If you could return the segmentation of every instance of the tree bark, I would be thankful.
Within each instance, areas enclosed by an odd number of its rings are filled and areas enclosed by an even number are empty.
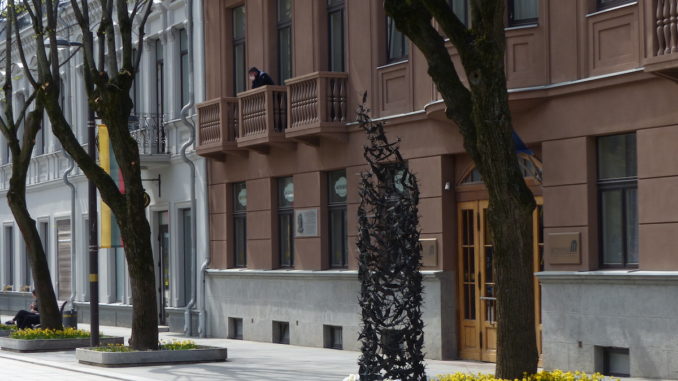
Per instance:
[[[532,212],[535,206],[533,195],[525,183],[518,163],[512,138],[512,128],[504,66],[505,45],[504,26],[504,2],[497,0],[471,0],[472,29],[467,29],[457,18],[444,0],[385,0],[385,10],[395,21],[397,26],[419,49],[428,60],[428,72],[446,104],[446,116],[457,124],[464,139],[464,146],[481,173],[489,194],[489,226],[494,242],[494,267],[497,287],[497,356],[496,377],[508,379],[521,378],[524,373],[536,373],[538,359],[535,328],[532,258]],[[468,87],[463,85],[454,67],[442,36],[431,24],[433,18],[458,51],[468,80]]]

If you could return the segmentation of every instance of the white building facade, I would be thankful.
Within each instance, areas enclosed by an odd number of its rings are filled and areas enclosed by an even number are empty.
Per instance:
[[[205,159],[195,154],[194,146],[190,141],[195,113],[194,106],[188,110],[188,124],[181,120],[181,111],[194,93],[192,104],[202,102],[203,86],[202,2],[187,0],[155,1],[152,13],[147,23],[142,59],[131,96],[135,104],[130,121],[130,131],[139,143],[144,186],[151,200],[146,213],[151,226],[159,305],[160,323],[168,325],[172,331],[183,331],[186,307],[200,289],[196,287],[201,267],[206,258],[208,238],[205,197],[206,170]],[[60,302],[72,297],[81,322],[89,321],[88,246],[89,222],[87,198],[87,180],[77,166],[69,171],[71,163],[52,131],[46,117],[44,127],[38,137],[28,176],[27,201],[30,213],[36,221],[47,255],[55,291]],[[6,142],[3,136],[0,141],[0,215],[0,313],[9,314],[27,306],[32,281],[25,254],[25,244],[6,201],[11,168]],[[131,293],[124,257],[124,248],[101,248],[99,252],[99,279],[100,321],[102,325],[131,325]],[[83,79],[83,55],[77,46],[71,46],[59,54],[74,56],[61,67],[64,111],[81,143],[87,143],[87,101]],[[59,38],[75,42],[81,41],[79,29],[69,8],[65,7],[60,18]],[[20,106],[30,93],[30,84],[24,80],[15,84],[15,103]],[[195,317],[190,332],[197,333],[198,321]],[[197,316],[199,306],[193,302],[193,314]],[[35,50],[26,45],[27,56]],[[192,12],[193,28],[187,19]],[[189,38],[193,43],[192,55],[189,47]],[[24,31],[26,36],[33,31],[29,28]],[[185,155],[181,151],[186,144]]]

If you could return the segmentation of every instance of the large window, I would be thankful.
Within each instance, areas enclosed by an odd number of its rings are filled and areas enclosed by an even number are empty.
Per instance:
[[[234,90],[234,96],[238,93],[246,90],[246,81],[247,77],[246,66],[246,52],[245,48],[246,42],[246,19],[245,6],[240,6],[232,9],[233,27],[233,46]]]
[[[345,170],[339,170],[328,173],[328,186],[329,236],[330,266],[336,268],[342,268],[347,266],[348,250],[346,200],[347,202],[347,179]]]
[[[294,267],[294,212],[293,208],[294,196],[294,190],[293,177],[287,177],[279,178],[277,182],[278,194],[278,227],[279,259],[280,267]]]
[[[387,34],[387,58],[389,63],[405,59],[408,55],[408,51],[407,40],[402,32],[398,30],[393,19],[387,16],[386,18]]]
[[[534,24],[538,22],[538,0],[509,0],[508,7],[509,26],[516,26]]]
[[[155,98],[156,102],[155,107],[155,112],[158,116],[162,116],[164,112],[164,51],[161,39],[157,39],[155,42],[155,72],[156,76],[155,87]]]
[[[598,187],[599,191],[601,247],[601,266],[606,267],[636,267],[638,263],[638,231],[636,135],[631,134],[599,137],[597,141],[598,157]]]
[[[188,48],[188,37],[186,29],[179,29],[179,45],[180,59],[179,63],[180,75],[180,93],[181,97],[180,102],[182,103],[178,106],[181,108],[188,103],[189,93],[189,74],[188,69],[189,65]]]
[[[596,0],[596,10],[602,10],[618,6],[626,3],[630,3],[636,0]]]
[[[345,70],[344,43],[344,0],[327,0],[328,18],[328,30],[329,34],[328,39],[329,63],[329,71],[342,72]]]
[[[234,232],[234,267],[246,267],[247,261],[246,255],[247,245],[247,228],[246,224],[247,210],[247,190],[245,182],[232,184],[233,204],[233,213],[232,213]]]
[[[181,221],[181,236],[183,256],[183,283],[184,305],[187,305],[191,299],[193,291],[194,280],[193,282],[194,271],[193,266],[194,260],[192,246],[193,239],[192,238],[192,217],[190,208],[179,209]]]
[[[4,227],[4,249],[3,247],[4,255],[4,282],[3,286],[8,288],[8,286],[12,287],[14,283],[14,247],[13,226],[9,225]]]
[[[464,25],[468,26],[469,14],[469,7],[468,0],[448,0],[448,4],[455,14]]]
[[[71,292],[71,284],[73,276],[71,273],[71,227],[70,220],[66,219],[56,221],[57,247],[57,277],[58,281],[57,298],[64,300],[70,296]]]
[[[284,85],[284,81],[292,77],[292,0],[277,0],[277,22],[278,44],[278,63],[279,83]]]

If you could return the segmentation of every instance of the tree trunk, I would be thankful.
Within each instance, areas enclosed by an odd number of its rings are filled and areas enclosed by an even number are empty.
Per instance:
[[[26,245],[26,250],[35,284],[35,289],[38,300],[38,307],[40,314],[40,323],[42,328],[57,329],[62,329],[62,321],[53,286],[46,256],[35,222],[31,217],[26,204],[26,177],[31,158],[35,136],[24,139],[23,155],[21,154],[16,139],[11,147],[13,163],[9,189],[7,195],[8,204],[16,221]],[[27,126],[25,133],[34,135],[40,127],[36,125],[32,127],[28,124],[41,123],[35,116],[35,112],[32,112],[30,117],[26,121]],[[42,109],[38,112],[42,115]],[[26,145],[26,141],[31,142]]]

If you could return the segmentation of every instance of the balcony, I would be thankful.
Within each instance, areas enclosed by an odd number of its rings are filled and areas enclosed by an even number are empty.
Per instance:
[[[238,99],[233,97],[222,97],[202,103],[197,106],[198,116],[197,153],[202,156],[217,158],[221,158],[224,154],[236,152],[238,148],[236,143],[236,139],[239,135],[239,124]]]
[[[131,137],[137,140],[142,168],[147,167],[169,164],[170,156],[167,139],[168,137],[165,122],[163,115],[155,114],[130,114],[128,125]]]
[[[291,139],[298,140],[308,144],[317,145],[321,137],[337,138],[343,140],[346,136],[347,92],[348,73],[328,72],[316,72],[287,80],[288,92],[287,106],[289,110],[285,136]]]
[[[236,139],[237,147],[251,149],[263,153],[267,153],[271,146],[285,146],[290,144],[285,138],[285,130],[287,126],[287,88],[283,86],[265,86],[251,90],[238,94],[239,108],[239,135]]]
[[[645,71],[677,81],[678,81],[678,7],[673,0],[657,0],[655,3],[656,7],[651,17],[651,25],[655,26],[654,47],[652,51],[653,56],[647,58],[644,66]]]

